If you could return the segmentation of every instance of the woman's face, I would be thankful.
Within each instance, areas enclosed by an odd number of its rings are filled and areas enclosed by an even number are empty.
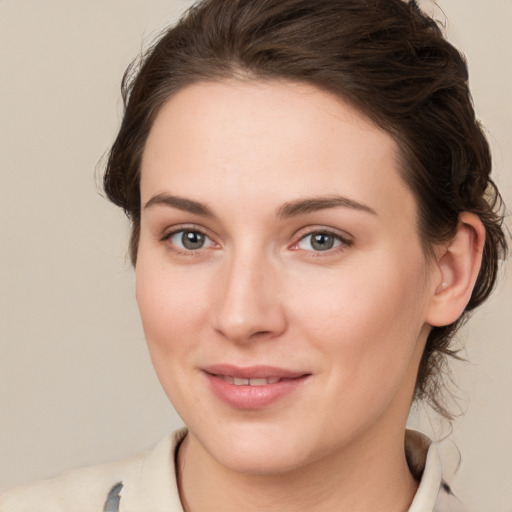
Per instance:
[[[340,99],[306,84],[226,81],[192,85],[173,96],[160,111],[149,135],[142,162],[141,189],[142,211],[137,267],[137,298],[151,356],[162,386],[190,430],[191,439],[219,463],[234,470],[264,473],[290,470],[383,436],[402,435],[414,388],[418,365],[429,329],[426,322],[433,286],[416,227],[416,203],[399,176],[396,144],[392,138]]]

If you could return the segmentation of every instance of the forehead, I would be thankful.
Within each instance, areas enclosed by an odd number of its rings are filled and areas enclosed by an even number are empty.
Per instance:
[[[363,202],[372,201],[374,209],[384,208],[402,211],[408,203],[413,214],[415,207],[412,196],[400,177],[397,146],[392,137],[340,98],[309,85],[283,82],[243,82],[233,81],[195,84],[184,89],[169,99],[159,113],[149,134],[142,161],[141,193],[143,202],[152,194],[168,192],[184,194],[198,200],[209,201],[232,196],[259,199],[264,203],[273,197],[276,202],[292,200],[307,195],[341,194]]]

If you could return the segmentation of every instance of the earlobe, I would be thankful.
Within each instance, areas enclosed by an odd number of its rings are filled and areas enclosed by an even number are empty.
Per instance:
[[[450,241],[439,250],[436,264],[439,270],[439,277],[433,285],[434,290],[429,307],[426,321],[433,326],[441,326],[448,325],[456,321],[462,314],[471,296],[480,269],[485,239],[485,229],[479,217],[464,211],[459,217],[459,221],[455,235]]]

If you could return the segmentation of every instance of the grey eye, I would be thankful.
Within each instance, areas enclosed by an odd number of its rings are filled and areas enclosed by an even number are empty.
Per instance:
[[[203,247],[205,240],[205,236],[198,232],[188,231],[183,232],[181,240],[184,247],[191,250],[198,249]]]
[[[170,238],[171,243],[177,247],[186,250],[191,251],[201,249],[207,246],[211,245],[212,241],[204,234],[198,231],[190,230],[182,230],[174,233]]]
[[[315,234],[311,236],[311,245],[313,249],[320,251],[331,249],[334,245],[335,240],[333,236],[328,234],[318,233],[320,234]]]
[[[342,244],[340,237],[326,232],[315,232],[317,233],[312,233],[304,237],[300,240],[298,244],[299,248],[305,250],[322,251],[326,251],[339,246]]]

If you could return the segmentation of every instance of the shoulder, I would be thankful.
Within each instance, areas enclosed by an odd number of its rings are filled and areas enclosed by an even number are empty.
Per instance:
[[[125,480],[135,474],[144,462],[145,454],[118,462],[80,469],[67,472],[54,478],[40,481],[19,487],[0,495],[0,512],[23,512],[36,511],[40,512],[97,511],[102,511],[107,495],[114,484]]]
[[[462,506],[452,492],[449,486],[442,478],[442,473],[441,462],[436,445],[426,436],[418,432],[411,430],[406,430],[405,447],[406,456],[410,471],[419,484],[416,494],[410,507],[408,512],[423,512],[427,511],[440,512],[463,512]]]
[[[148,483],[154,483],[154,473],[164,470],[171,478],[173,472],[173,448],[184,436],[183,431],[177,431],[163,439],[152,451],[116,462],[70,471],[56,477],[16,488],[0,495],[0,512],[103,512],[109,492],[118,484],[123,483],[123,493],[139,495],[141,490],[148,491]]]
[[[436,512],[466,512],[462,504],[453,493],[450,487],[447,483],[443,481],[441,486],[436,505],[437,505]]]

